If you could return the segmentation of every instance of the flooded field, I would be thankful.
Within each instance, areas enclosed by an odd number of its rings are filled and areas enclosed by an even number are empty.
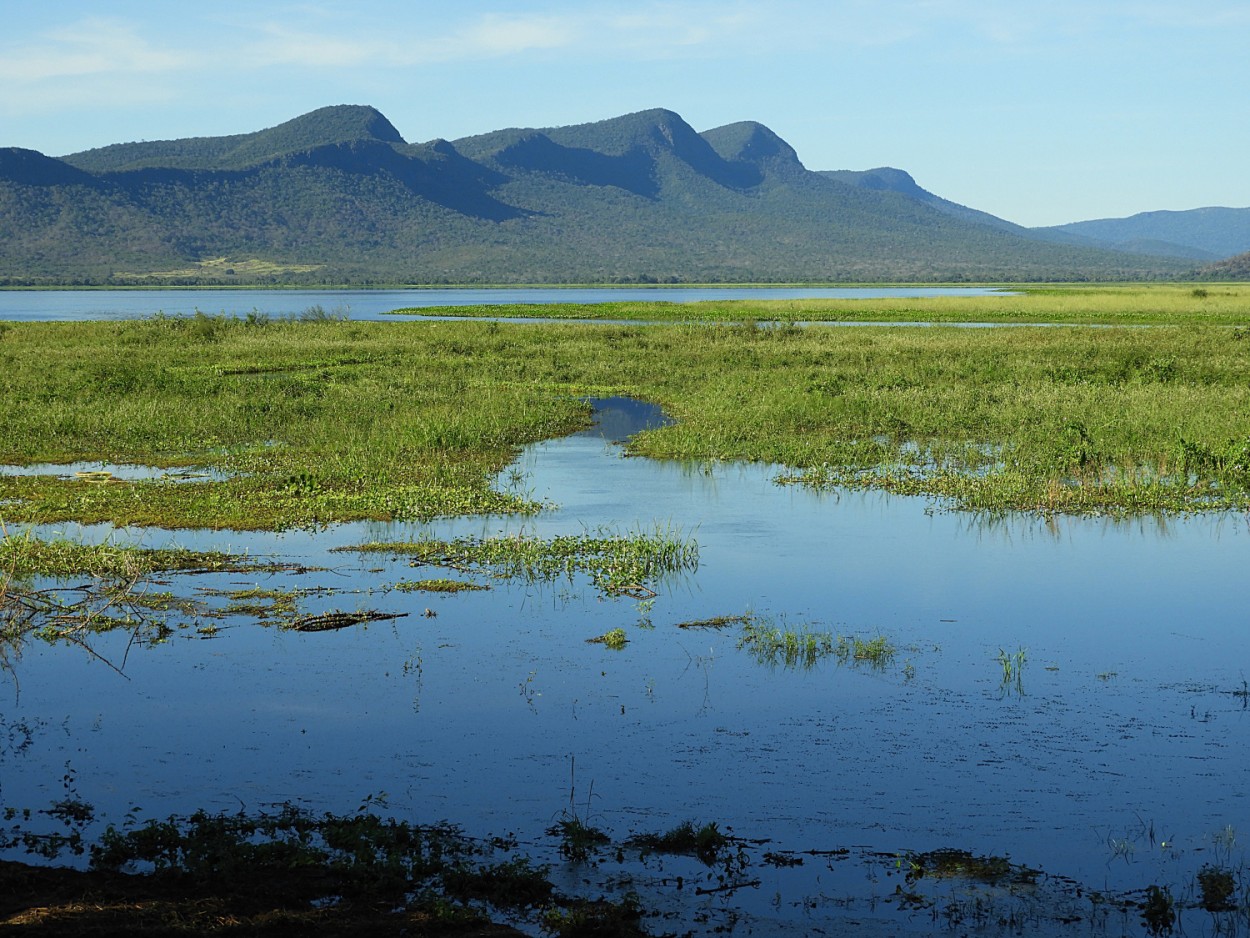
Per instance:
[[[93,805],[101,823],[207,811],[266,810],[287,802],[316,811],[372,810],[422,822],[450,819],[475,836],[513,835],[530,855],[553,862],[569,891],[635,891],[660,914],[656,932],[765,934],[916,933],[1139,934],[1154,885],[1196,933],[1246,931],[1246,913],[1202,909],[1201,870],[1227,871],[1245,910],[1244,838],[1250,830],[1250,634],[1243,582],[1250,559],[1250,522],[1241,514],[1121,521],[948,513],[922,499],[777,486],[773,467],[626,459],[614,442],[662,419],[654,409],[618,398],[599,402],[596,429],[529,447],[497,483],[553,506],[533,519],[480,518],[422,525],[361,524],[279,534],[57,528],[70,536],[238,552],[288,565],[261,571],[169,575],[145,588],[193,600],[163,628],[101,634],[81,643],[32,641],[7,651],[0,719],[0,796],[5,806],[39,808],[71,794]],[[372,543],[644,535],[656,531],[694,548],[688,562],[623,583],[584,572],[527,575],[463,558],[419,559],[402,545],[364,552],[339,550]],[[692,820],[740,837],[741,856],[715,863],[606,853],[595,866],[563,864],[550,826],[573,814],[618,841]],[[487,588],[449,591],[448,581]]]

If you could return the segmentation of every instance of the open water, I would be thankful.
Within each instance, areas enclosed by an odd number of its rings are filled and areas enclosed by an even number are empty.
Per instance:
[[[478,518],[428,525],[351,525],[282,534],[69,530],[66,534],[241,551],[305,565],[311,572],[171,578],[169,588],[190,596],[255,587],[313,590],[299,599],[301,613],[370,608],[405,617],[321,634],[286,631],[239,614],[206,635],[190,620],[161,643],[129,645],[128,635],[98,636],[91,655],[74,646],[27,643],[0,688],[0,797],[5,805],[39,807],[64,796],[63,777],[109,821],[209,810],[259,810],[288,801],[319,811],[351,812],[371,796],[385,813],[417,821],[451,820],[484,835],[512,832],[538,852],[555,846],[543,831],[569,806],[571,781],[579,809],[616,838],[707,820],[803,865],[754,873],[761,885],[696,898],[654,867],[633,870],[645,899],[669,907],[684,929],[737,924],[738,933],[929,934],[938,912],[909,910],[895,892],[902,856],[945,849],[1006,858],[1043,872],[1031,894],[990,897],[1028,921],[1027,934],[1138,934],[1137,918],[1090,912],[1089,890],[1128,894],[1157,882],[1181,888],[1209,861],[1244,870],[1243,838],[1250,835],[1250,711],[1247,707],[1250,631],[1243,579],[1250,566],[1250,521],[1240,514],[1120,521],[950,514],[923,500],[868,493],[821,493],[773,484],[773,467],[715,463],[687,465],[624,457],[613,441],[660,420],[654,410],[617,399],[599,402],[599,429],[530,446],[501,481],[557,505],[535,519]],[[660,582],[654,602],[605,595],[580,576],[544,584],[473,577],[491,590],[447,596],[396,591],[398,581],[464,573],[411,566],[403,556],[332,553],[334,546],[435,536],[651,530],[659,526],[698,541],[698,570]],[[689,621],[744,614],[785,627],[888,640],[897,651],[884,668],[829,657],[808,668],[761,664],[741,644],[742,628],[682,629]],[[630,642],[618,652],[586,640],[622,627]],[[908,888],[955,890],[946,901],[972,903],[961,885],[923,881]],[[1003,934],[992,918],[963,924],[961,933]],[[1002,657],[1023,663],[1017,679],[1004,680]],[[1076,920],[1062,923],[1054,911],[1070,900]]]

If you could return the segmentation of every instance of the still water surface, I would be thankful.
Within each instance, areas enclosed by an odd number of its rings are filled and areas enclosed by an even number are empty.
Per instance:
[[[396,309],[486,305],[642,301],[692,302],[735,299],[775,300],[837,298],[868,299],[907,297],[992,295],[1001,292],[990,288],[918,288],[896,287],[847,288],[729,287],[623,287],[615,288],[536,288],[357,290],[0,290],[0,320],[29,321],[113,320],[148,317],[160,313],[167,315],[222,314],[241,317],[256,311],[273,317],[296,316],[317,305],[330,313],[357,320],[392,319],[385,314]]]
[[[29,748],[0,748],[0,795],[7,806],[39,806],[62,796],[60,778],[72,768],[79,794],[113,822],[138,805],[144,818],[196,809],[256,810],[288,800],[317,810],[354,811],[365,795],[385,792],[385,812],[420,821],[450,819],[482,835],[512,831],[533,845],[568,803],[571,768],[596,822],[617,837],[708,819],[778,850],[924,851],[947,848],[1003,856],[1092,888],[1131,889],[1189,875],[1211,856],[1221,832],[1250,833],[1250,718],[1244,694],[1250,651],[1244,576],[1250,565],[1250,527],[1245,516],[1222,515],[1173,520],[986,518],[936,511],[923,500],[862,493],[824,494],[774,485],[770,466],[680,465],[625,457],[613,443],[657,414],[615,399],[601,406],[602,429],[528,447],[502,481],[559,505],[535,519],[466,519],[429,525],[364,524],[277,535],[134,531],[112,536],[259,553],[326,569],[322,573],[185,577],[177,589],[322,586],[336,593],[302,598],[302,612],[368,608],[409,614],[405,618],[316,635],[283,631],[241,617],[207,640],[188,627],[158,646],[126,648],[126,636],[106,637],[95,645],[125,676],[71,647],[28,646],[0,700],[4,723],[37,728]],[[657,525],[686,532],[700,544],[697,572],[662,584],[652,607],[600,595],[581,578],[544,586],[492,580],[492,591],[451,596],[394,592],[396,581],[461,573],[409,567],[405,558],[329,552],[336,545],[434,536],[648,530]],[[880,870],[810,860],[786,879],[705,902],[720,914],[747,909],[776,934],[866,913],[895,888]],[[884,670],[826,660],[810,670],[763,667],[738,646],[739,630],[680,629],[682,621],[746,613],[845,635],[887,636],[899,653]],[[999,654],[1023,652],[1022,681],[1003,683]],[[619,652],[585,640],[621,626],[631,642]],[[882,933],[926,933],[926,918],[877,924]]]

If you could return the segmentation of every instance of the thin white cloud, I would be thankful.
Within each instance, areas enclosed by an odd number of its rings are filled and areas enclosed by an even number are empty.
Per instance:
[[[0,58],[0,81],[28,85],[57,79],[76,79],[120,73],[136,73],[149,74],[186,68],[197,56],[189,56],[180,51],[157,48],[140,37],[133,26],[113,19],[91,18],[70,24],[45,34],[33,44],[19,47],[12,43]]]
[[[544,16],[510,16],[486,14],[440,35],[408,35],[382,38],[370,31],[354,36],[349,23],[323,22],[316,28],[296,27],[287,22],[266,22],[252,28],[260,34],[254,41],[247,43],[235,57],[240,67],[300,66],[322,68],[407,66],[510,56],[537,50],[559,49],[573,45],[581,39],[576,23],[567,18]]]
[[[451,45],[471,54],[502,55],[515,54],[540,49],[566,48],[580,41],[584,35],[582,25],[574,18],[554,16],[508,16],[489,14],[471,24],[451,41]]]

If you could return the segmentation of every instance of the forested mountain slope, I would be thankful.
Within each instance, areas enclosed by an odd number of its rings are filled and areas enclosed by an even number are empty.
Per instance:
[[[321,109],[266,130],[223,137],[119,144],[55,159],[29,150],[0,149],[0,282],[397,282],[454,283],[1132,279],[1177,276],[1193,264],[1037,240],[1024,228],[936,198],[920,199],[896,185],[864,185],[865,178],[806,170],[793,148],[763,125],[746,121],[699,133],[672,111],[656,109],[583,125],[541,129],[508,129],[458,140],[408,144],[385,117],[369,106],[340,106]]]

